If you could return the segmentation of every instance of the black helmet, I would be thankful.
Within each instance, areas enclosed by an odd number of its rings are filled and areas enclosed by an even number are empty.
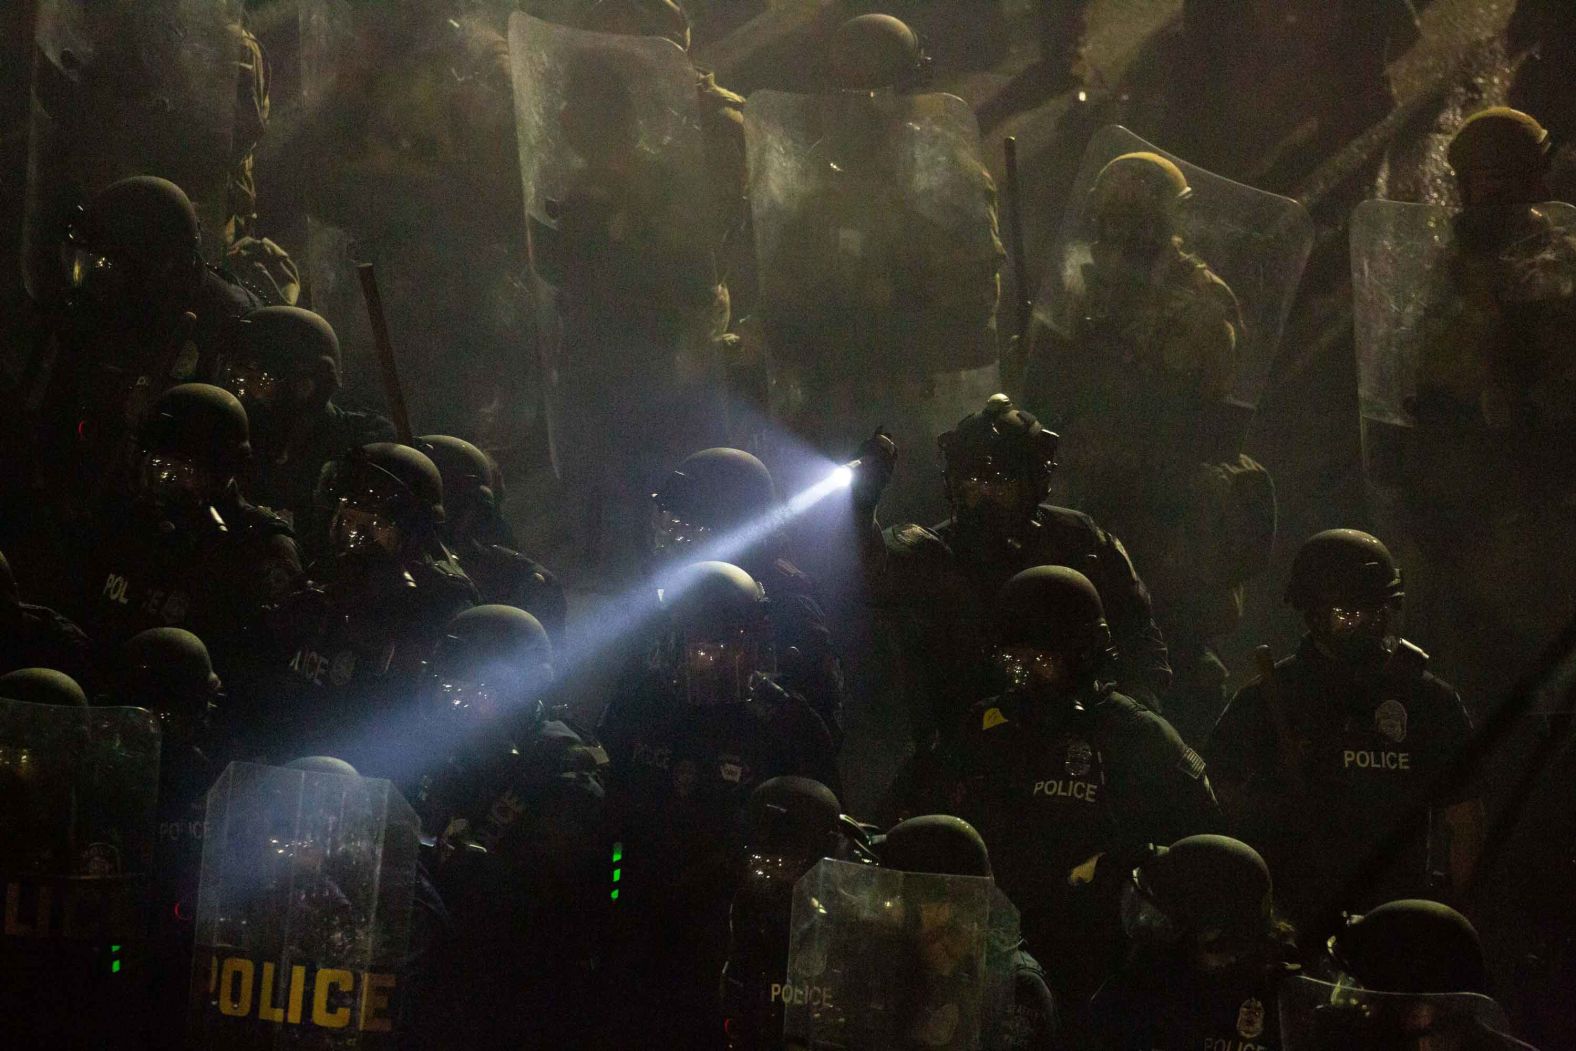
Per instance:
[[[832,39],[830,51],[833,72],[839,84],[846,89],[865,91],[891,87],[904,87],[918,79],[925,69],[926,58],[918,36],[911,27],[896,17],[885,14],[864,14],[849,20],[840,26]]]
[[[434,462],[418,449],[401,444],[381,442],[353,448],[344,457],[329,464],[319,481],[319,505],[331,508],[343,500],[365,509],[389,510],[400,521],[408,524],[414,518],[434,524],[442,522],[444,517],[442,476]]]
[[[963,418],[954,429],[941,435],[938,440],[950,496],[961,482],[974,475],[1024,480],[1030,488],[1024,499],[1037,505],[1049,489],[1051,473],[1056,464],[1059,436],[1045,429],[1033,415],[1015,407],[1006,394],[996,394],[989,399],[981,411]]]
[[[314,755],[296,758],[284,764],[286,769],[315,773],[357,778],[361,776],[354,766],[340,758],[323,755]]]
[[[142,425],[139,444],[145,454],[171,457],[200,465],[219,475],[230,476],[240,471],[251,458],[247,412],[234,395],[219,387],[201,383],[186,383],[169,389],[157,399]]]
[[[748,694],[752,676],[772,669],[771,631],[767,617],[767,601],[761,585],[745,571],[728,563],[697,562],[667,577],[661,591],[661,604],[670,616],[677,690],[692,704],[714,704],[743,700]]]
[[[512,606],[492,604],[473,607],[456,615],[445,628],[428,663],[434,694],[430,715],[456,721],[465,730],[484,725],[506,731],[524,723],[536,723],[544,712],[541,695],[553,678],[553,649],[546,631],[533,615]]]
[[[835,794],[823,784],[810,778],[794,776],[779,776],[763,782],[752,791],[746,806],[746,842],[751,852],[799,857],[818,857],[831,851],[840,827],[841,805]]]
[[[1202,931],[1213,929],[1250,935],[1263,934],[1271,919],[1273,910],[1271,877],[1264,859],[1251,847],[1239,840],[1217,835],[1196,835],[1179,840],[1168,848],[1162,848],[1139,866],[1134,875],[1135,887],[1180,931]]]
[[[777,505],[777,495],[770,472],[758,458],[741,450],[729,448],[712,448],[690,455],[662,483],[652,498],[664,522],[659,524],[659,545],[664,523],[670,523],[676,532],[690,526],[713,532],[734,529],[769,515]]]
[[[958,817],[937,814],[913,817],[899,823],[888,832],[879,848],[880,865],[908,872],[991,878],[992,872],[986,843],[972,825]]]
[[[270,398],[249,389],[251,384],[266,380],[253,374],[261,372],[274,381],[308,378],[319,382],[325,397],[338,387],[339,340],[330,323],[320,315],[298,307],[278,305],[260,308],[247,314],[238,325],[236,341],[229,368],[231,382],[225,384],[242,398],[255,397],[265,402]]]
[[[181,262],[198,259],[201,235],[196,209],[183,190],[167,179],[144,175],[119,180],[102,190],[88,202],[72,229],[71,238],[75,244],[102,255],[142,266],[155,266],[170,262]]]
[[[71,676],[54,669],[34,667],[15,670],[0,677],[0,697],[31,703],[87,708],[87,698],[81,687]]]
[[[1007,581],[998,593],[994,608],[996,640],[1003,645],[1025,645],[1048,650],[1075,651],[1107,648],[1111,642],[1099,592],[1087,577],[1075,570],[1062,566],[1038,566],[1020,572]]]
[[[120,653],[121,679],[115,694],[116,703],[148,709],[158,716],[167,736],[189,738],[210,714],[221,686],[219,677],[214,673],[209,653],[203,642],[191,632],[176,627],[160,627],[141,632],[125,642]]]
[[[1459,177],[1470,171],[1488,169],[1510,173],[1536,174],[1547,167],[1550,148],[1549,132],[1532,116],[1510,107],[1496,106],[1484,109],[1467,118],[1457,130],[1448,147],[1447,162]]]
[[[1351,919],[1330,943],[1337,964],[1370,991],[1422,994],[1476,993],[1488,996],[1487,970],[1476,930],[1462,914],[1447,906],[1433,901],[1410,899],[1390,902]]]
[[[1399,600],[1404,594],[1401,571],[1385,545],[1372,535],[1352,529],[1332,529],[1313,535],[1299,550],[1294,559],[1284,601],[1298,611],[1307,612],[1331,606],[1380,604]]]
[[[478,447],[463,439],[446,435],[428,435],[416,439],[413,445],[436,465],[441,475],[444,498],[449,509],[458,513],[458,508],[474,501],[479,501],[490,510],[496,506],[492,485],[494,466],[492,459]]]

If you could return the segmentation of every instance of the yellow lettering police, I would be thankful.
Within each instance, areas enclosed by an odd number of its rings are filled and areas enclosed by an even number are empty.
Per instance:
[[[253,1017],[269,1023],[306,1024],[329,1029],[355,1028],[365,1032],[388,1032],[393,1029],[389,1012],[396,976],[366,971],[359,974],[359,991],[354,1012],[347,997],[358,990],[358,973],[338,968],[320,968],[309,983],[306,965],[293,965],[287,978],[279,974],[274,962],[263,962],[260,967],[243,957],[211,958],[210,993],[216,993],[219,1012],[228,1017]],[[311,989],[309,1014],[306,993]]]

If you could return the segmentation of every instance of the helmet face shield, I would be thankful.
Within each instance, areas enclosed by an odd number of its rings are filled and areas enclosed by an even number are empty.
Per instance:
[[[213,479],[207,470],[193,459],[174,452],[149,451],[144,454],[140,467],[139,482],[142,493],[157,504],[163,507],[196,509],[209,499],[213,485]]]
[[[752,633],[743,629],[726,634],[704,633],[682,630],[678,633],[676,658],[677,686],[687,703],[698,706],[711,706],[740,702],[748,696],[751,679],[757,672],[770,672],[770,648]]]
[[[994,656],[997,668],[1009,690],[1034,694],[1061,694],[1075,690],[1081,680],[1078,671],[1081,662],[1075,654],[1024,645],[1004,645],[997,648]]]
[[[219,383],[250,409],[257,407],[272,408],[276,403],[283,388],[284,379],[258,362],[251,359],[229,363]]]
[[[402,481],[376,466],[354,459],[348,459],[327,464],[320,476],[314,499],[319,509],[329,516],[328,539],[331,550],[339,556],[396,555],[406,538],[398,522],[398,508],[411,502],[414,496]]]
[[[1395,650],[1399,642],[1403,601],[1398,597],[1358,603],[1331,604],[1314,610],[1311,615],[1311,629],[1317,641],[1338,658],[1356,665],[1381,665]]]
[[[1031,499],[1027,480],[1020,471],[997,456],[986,455],[973,458],[954,467],[949,464],[948,481],[949,493],[957,517],[987,524],[996,523],[1014,523],[1023,517],[1026,505],[1037,501],[1037,494]]]
[[[402,542],[402,532],[389,515],[377,510],[367,510],[342,498],[329,523],[328,538],[332,552],[341,556],[395,555],[399,550]]]
[[[707,527],[687,520],[657,503],[653,509],[652,544],[654,554],[664,559],[688,558],[712,536],[711,530]]]

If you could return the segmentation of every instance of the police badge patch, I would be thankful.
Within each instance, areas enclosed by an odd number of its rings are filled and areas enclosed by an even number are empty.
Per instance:
[[[335,655],[330,666],[330,680],[336,686],[343,686],[349,683],[354,676],[358,658],[354,650],[344,650]]]
[[[1380,704],[1374,712],[1374,724],[1377,731],[1393,742],[1400,743],[1405,740],[1408,730],[1408,713],[1406,708],[1399,700],[1389,699]]]
[[[1068,744],[1065,756],[1065,769],[1068,776],[1075,778],[1082,778],[1088,774],[1092,765],[1093,750],[1089,743],[1080,739],[1072,739]]]
[[[1245,1040],[1254,1040],[1262,1034],[1264,1029],[1265,1009],[1263,1004],[1259,999],[1250,997],[1241,1005],[1237,1019],[1237,1033]]]

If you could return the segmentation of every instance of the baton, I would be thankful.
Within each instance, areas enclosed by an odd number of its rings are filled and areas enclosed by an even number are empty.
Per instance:
[[[1010,363],[1009,375],[1016,377],[1027,362],[1027,344],[1031,302],[1026,289],[1026,266],[1016,136],[1008,136],[1004,141],[1006,191],[1009,219],[1009,230],[1014,288],[1014,319],[1017,339],[1016,360]]]
[[[373,264],[361,263],[356,267],[365,299],[375,347],[379,361],[381,378],[397,437],[401,443],[408,445],[413,441],[413,432],[401,385]]]

